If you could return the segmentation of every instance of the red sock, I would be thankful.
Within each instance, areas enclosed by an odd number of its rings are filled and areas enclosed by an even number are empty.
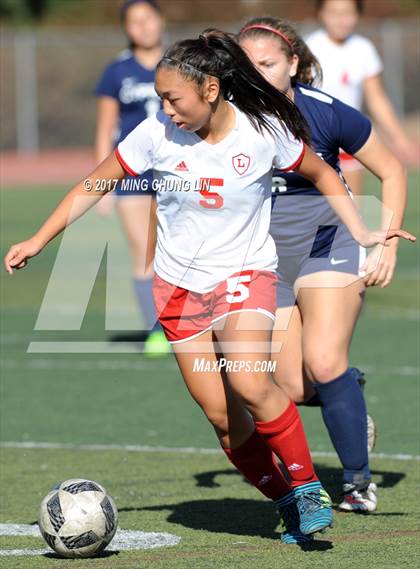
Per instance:
[[[292,400],[289,406],[284,413],[277,418],[271,421],[255,421],[256,429],[265,442],[280,459],[286,468],[291,480],[291,487],[295,487],[310,482],[317,481],[318,477],[316,476],[307,444],[306,437],[301,419],[295,404]]]
[[[273,453],[256,431],[254,431],[250,438],[237,449],[223,449],[225,453],[231,462],[243,475],[247,480],[269,499],[276,500],[290,492],[291,488],[279,468],[274,457]]]

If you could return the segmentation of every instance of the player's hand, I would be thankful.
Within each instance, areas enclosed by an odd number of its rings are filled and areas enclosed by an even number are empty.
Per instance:
[[[379,244],[383,245],[387,247],[388,245],[387,241],[395,237],[400,237],[409,241],[414,242],[416,241],[416,237],[410,233],[404,230],[400,229],[390,229],[386,230],[366,231],[356,239],[362,247],[369,248]]]
[[[96,205],[95,207],[95,211],[101,216],[106,217],[110,215],[113,209],[115,197],[112,193],[107,193],[109,194],[104,195]]]
[[[367,274],[364,278],[365,287],[376,286],[383,288],[389,285],[393,278],[397,260],[397,244],[392,243],[389,247],[385,247],[382,245],[377,245],[368,256],[360,270]]]
[[[13,269],[21,269],[26,267],[29,258],[36,256],[42,250],[42,246],[34,237],[23,242],[11,246],[4,258],[4,266],[7,272],[12,275],[13,273]]]

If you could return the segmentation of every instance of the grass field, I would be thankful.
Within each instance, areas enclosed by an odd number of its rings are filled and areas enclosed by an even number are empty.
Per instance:
[[[177,546],[125,551],[90,560],[68,561],[45,555],[5,556],[5,549],[44,549],[41,538],[22,536],[0,536],[0,567],[5,569],[66,568],[224,568],[351,567],[361,565],[380,569],[403,565],[414,566],[419,554],[419,459],[419,339],[419,246],[402,243],[396,279],[387,290],[371,290],[353,342],[352,363],[367,371],[368,383],[366,393],[370,414],[375,417],[380,434],[371,467],[379,487],[380,506],[373,516],[336,515],[335,527],[316,541],[307,551],[279,544],[275,510],[235,473],[217,448],[212,431],[187,394],[172,357],[152,361],[136,353],[26,353],[30,342],[106,341],[110,332],[104,331],[105,279],[104,264],[99,272],[80,331],[33,330],[59,246],[58,240],[24,270],[11,277],[1,274],[2,310],[1,333],[1,442],[1,464],[0,524],[34,524],[41,499],[56,482],[73,477],[93,478],[104,484],[117,501],[121,529],[170,533],[182,539]],[[1,194],[2,247],[29,236],[65,191],[61,188],[4,189]],[[317,409],[303,409],[303,417],[319,475],[337,500],[340,487],[340,470]],[[410,175],[410,201],[405,227],[420,236],[419,174]],[[180,446],[214,450],[210,452],[175,451]],[[123,449],[124,444],[152,447],[147,450]],[[368,193],[377,193],[377,184],[369,177]],[[38,443],[55,443],[49,448],[32,448]],[[82,265],[82,239],[77,253]],[[79,445],[105,445],[95,450]]]

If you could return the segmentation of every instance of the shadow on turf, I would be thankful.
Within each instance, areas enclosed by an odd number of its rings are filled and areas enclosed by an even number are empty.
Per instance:
[[[280,534],[277,530],[279,523],[279,517],[271,503],[258,500],[227,498],[224,499],[187,501],[176,504],[169,504],[140,508],[120,508],[119,512],[142,511],[162,511],[169,510],[168,522],[177,524],[197,530],[204,530],[214,533],[226,533],[244,536],[256,536],[271,539],[279,540]],[[299,546],[306,551],[316,550],[321,551],[330,549],[334,546],[327,540],[315,540],[309,544],[303,544]]]
[[[193,529],[204,530],[215,533],[228,533],[236,535],[257,536],[270,539],[279,539],[280,533],[276,530],[279,524],[279,517],[272,505],[269,501],[246,499],[224,498],[226,499],[188,501],[175,504],[163,504],[158,506],[139,508],[134,507],[120,508],[119,512],[144,511],[170,511],[167,520],[171,523],[179,524]],[[325,487],[335,501],[339,499],[342,487],[342,468],[316,464],[315,468]],[[231,469],[217,470],[200,473],[195,475],[196,485],[203,488],[216,488],[222,485],[216,480],[220,476],[241,476],[236,470]],[[405,478],[405,473],[373,469],[372,473],[379,488],[392,488]],[[316,540],[307,544],[300,544],[300,548],[306,551],[323,551],[333,548],[333,544],[327,540]],[[396,516],[404,514],[389,512],[375,514],[382,516]]]
[[[69,562],[70,561],[79,561],[83,558],[74,558],[76,559],[69,558],[65,558],[57,554],[52,552],[49,552],[44,554],[41,556],[50,559],[54,559],[56,560]],[[96,554],[93,558],[96,559],[107,558],[119,555],[119,551],[107,551],[105,550],[100,553]]]
[[[333,467],[320,464],[315,464],[315,468],[318,475],[324,486],[334,500],[340,499],[342,488],[342,469],[338,467]],[[197,487],[214,488],[222,486],[217,480],[217,476],[241,476],[239,472],[233,469],[226,469],[224,470],[217,470],[200,473],[194,476]],[[381,470],[372,470],[372,474],[376,483],[379,488],[391,488],[397,485],[406,476],[404,472],[397,472]]]

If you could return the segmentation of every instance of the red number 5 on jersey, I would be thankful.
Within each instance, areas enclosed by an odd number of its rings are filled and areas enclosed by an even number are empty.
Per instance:
[[[214,187],[222,187],[224,184],[224,180],[216,178],[200,178],[200,188],[201,186],[200,194],[204,199],[200,200],[199,203],[202,207],[209,209],[218,209],[222,207],[224,203],[223,197],[216,192],[212,192],[207,188]]]

